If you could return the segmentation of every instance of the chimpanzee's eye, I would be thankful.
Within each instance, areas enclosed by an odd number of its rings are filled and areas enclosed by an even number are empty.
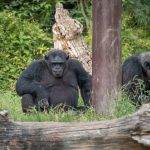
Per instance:
[[[64,63],[52,63],[52,67],[63,67],[64,65]]]
[[[59,64],[62,68],[64,64],[62,63]]]
[[[144,62],[144,64],[145,68],[150,69],[150,62],[146,62],[148,61]]]
[[[58,66],[63,67],[64,63],[57,63]]]

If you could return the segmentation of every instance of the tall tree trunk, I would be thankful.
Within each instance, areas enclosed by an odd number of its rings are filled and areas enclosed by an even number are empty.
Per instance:
[[[88,48],[81,34],[82,34],[83,28],[82,24],[78,21],[69,17],[69,15],[68,11],[64,9],[62,4],[58,3],[56,5],[56,9],[55,18],[56,22],[53,27],[53,32],[54,48],[57,49],[62,49],[69,53],[70,57],[75,58],[77,58],[83,65],[87,72],[89,72],[91,75],[92,73],[92,67],[91,50],[89,49]]]
[[[93,27],[93,56],[92,54],[93,62],[92,70],[93,74],[93,96],[94,94],[93,103],[94,105],[97,113],[107,114],[107,113],[111,112],[111,110],[113,102],[112,98],[115,94],[117,90],[119,84],[121,80],[120,68],[121,60],[120,54],[121,44],[121,27],[120,29],[121,21],[121,0],[94,0],[93,3],[93,20],[94,18]]]

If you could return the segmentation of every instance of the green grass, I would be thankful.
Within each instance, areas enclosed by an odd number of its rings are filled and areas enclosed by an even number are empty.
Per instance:
[[[131,104],[128,97],[124,95],[119,93],[116,99],[115,107],[111,114],[106,116],[96,114],[93,108],[91,107],[86,113],[82,113],[78,114],[72,111],[65,112],[61,111],[57,111],[51,108],[49,113],[42,113],[34,111],[32,114],[26,114],[22,113],[20,100],[21,98],[15,94],[10,92],[6,92],[2,93],[1,91],[0,96],[0,111],[3,110],[8,110],[9,114],[11,120],[18,121],[37,121],[41,122],[46,121],[67,122],[71,122],[74,121],[78,122],[85,121],[83,122],[91,121],[95,121],[106,120],[120,117],[128,115],[136,111],[136,107]],[[79,103],[81,104],[81,98]]]

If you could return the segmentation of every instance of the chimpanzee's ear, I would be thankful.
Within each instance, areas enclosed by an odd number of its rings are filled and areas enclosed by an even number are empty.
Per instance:
[[[47,53],[44,57],[45,60],[48,60],[49,57]]]

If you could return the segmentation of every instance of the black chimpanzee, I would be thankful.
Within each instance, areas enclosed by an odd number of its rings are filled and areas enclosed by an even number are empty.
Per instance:
[[[68,56],[64,51],[60,50],[51,50],[46,54],[44,59],[39,60],[35,61],[28,66],[26,70],[23,71],[21,75],[16,84],[16,90],[18,95],[22,96],[22,108],[23,112],[27,112],[27,111],[30,107],[37,106],[35,107],[41,110],[45,108],[43,107],[50,107],[50,106],[54,107],[60,104],[64,104],[65,106],[65,110],[68,110],[69,107],[73,107],[74,109],[78,109],[77,104],[78,106],[78,97],[79,95],[78,88],[79,86],[80,90],[84,103],[84,107],[86,107],[90,105],[91,95],[91,87],[92,89],[91,79],[90,75],[85,71],[81,64],[78,60],[71,59],[70,60]]]
[[[149,91],[150,89],[150,52],[146,52],[137,55],[128,57],[126,61],[124,63],[122,67],[122,84],[125,85],[125,90],[131,97],[134,103],[136,103],[140,104],[150,102],[150,96],[147,91]],[[141,92],[141,88],[138,82],[139,82],[140,79],[143,83],[141,85],[143,84],[144,88],[143,86],[142,94],[147,96],[147,98],[141,98],[140,96]]]

